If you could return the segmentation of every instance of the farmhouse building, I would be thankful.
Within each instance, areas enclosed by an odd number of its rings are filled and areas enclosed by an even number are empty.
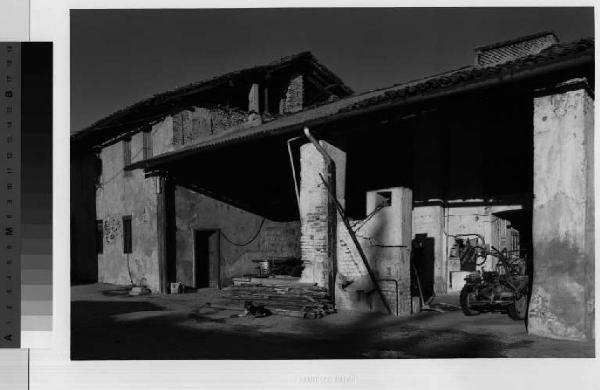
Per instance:
[[[594,44],[592,38],[562,43],[551,33],[540,33],[475,49],[473,65],[357,95],[310,53],[300,53],[269,64],[238,71],[153,96],[113,114],[71,136],[72,281],[142,285],[157,293],[168,293],[170,283],[179,282],[190,288],[227,287],[237,277],[261,272],[261,260],[298,262],[287,271],[298,280],[325,287],[340,309],[386,311],[403,316],[414,311],[415,297],[459,293],[466,275],[478,268],[494,269],[494,257],[481,266],[464,259],[464,249],[475,236],[506,252],[527,253],[533,284],[529,307],[529,332],[564,339],[594,338],[594,218],[593,157]]]

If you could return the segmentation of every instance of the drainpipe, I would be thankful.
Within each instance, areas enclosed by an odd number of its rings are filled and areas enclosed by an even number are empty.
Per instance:
[[[294,183],[294,186],[297,203],[299,214],[300,212],[300,201],[299,188],[297,180],[295,168],[292,151],[291,146],[291,142],[301,138],[302,137],[293,137],[295,138],[288,139],[287,142],[287,146],[290,164],[291,165],[292,175]]]
[[[304,133],[305,135],[323,157],[326,163],[327,169],[326,168],[327,174],[326,183],[327,189],[331,192],[332,196],[328,196],[328,214],[330,217],[328,225],[328,256],[331,261],[332,270],[330,274],[328,283],[329,287],[329,294],[332,301],[335,305],[335,283],[337,272],[337,261],[336,257],[337,243],[337,231],[336,204],[337,200],[336,191],[336,180],[335,175],[336,169],[334,160],[331,158],[319,142],[312,135],[307,127],[304,127]]]

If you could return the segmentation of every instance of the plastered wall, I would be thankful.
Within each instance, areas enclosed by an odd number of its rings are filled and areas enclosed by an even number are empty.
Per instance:
[[[177,280],[187,285],[193,285],[194,240],[193,242],[194,230],[218,230],[232,241],[239,244],[245,243],[259,231],[264,217],[243,210],[181,187],[176,187],[175,192],[175,207],[177,231],[176,236]],[[283,223],[265,220],[256,239],[246,246],[240,246],[234,245],[221,236],[220,241],[221,278],[224,286],[230,284],[233,277],[256,272],[257,264],[251,261],[256,259],[287,258],[300,258],[300,222],[293,222]]]
[[[101,150],[102,169],[101,186],[97,191],[96,198],[97,219],[103,220],[103,253],[98,256],[98,281],[106,283],[145,285],[153,291],[158,291],[158,270],[156,216],[156,185],[153,178],[144,179],[143,171],[137,170],[126,173],[124,170],[123,145],[120,141]],[[132,222],[132,254],[123,254],[123,225],[122,218],[130,214]],[[132,147],[132,156],[140,152]]]

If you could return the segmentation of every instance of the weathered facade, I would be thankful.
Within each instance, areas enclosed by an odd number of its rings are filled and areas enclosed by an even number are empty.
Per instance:
[[[500,250],[527,253],[533,282],[529,329],[533,333],[553,337],[578,339],[593,338],[594,295],[593,212],[593,40],[560,43],[552,33],[543,33],[475,49],[475,65],[409,83],[356,95],[332,73],[306,53],[164,93],[116,113],[73,136],[72,170],[75,201],[72,220],[74,280],[87,280],[96,263],[98,282],[141,285],[165,294],[171,281],[193,288],[228,286],[233,277],[256,273],[261,259],[301,259],[304,267],[298,280],[327,288],[338,308],[408,314],[415,310],[416,279],[424,298],[461,291],[465,276],[477,268],[494,269],[497,261],[491,255],[482,266],[465,263],[461,255],[465,241],[476,235]],[[556,286],[567,276],[567,295]],[[357,247],[345,224],[356,234]]]

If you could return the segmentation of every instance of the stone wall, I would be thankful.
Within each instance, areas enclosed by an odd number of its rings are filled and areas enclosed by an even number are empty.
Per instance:
[[[244,243],[254,236],[259,229],[263,220],[262,216],[254,214],[181,187],[176,187],[175,191],[176,235],[176,268],[177,280],[189,286],[193,286],[194,236],[194,230],[219,230],[235,243]],[[221,278],[224,286],[229,285],[232,277],[239,276],[250,273],[256,273],[257,264],[251,261],[256,259],[289,258],[300,258],[300,222],[283,223],[266,220],[255,241],[245,246],[236,246],[221,237],[220,242]]]

